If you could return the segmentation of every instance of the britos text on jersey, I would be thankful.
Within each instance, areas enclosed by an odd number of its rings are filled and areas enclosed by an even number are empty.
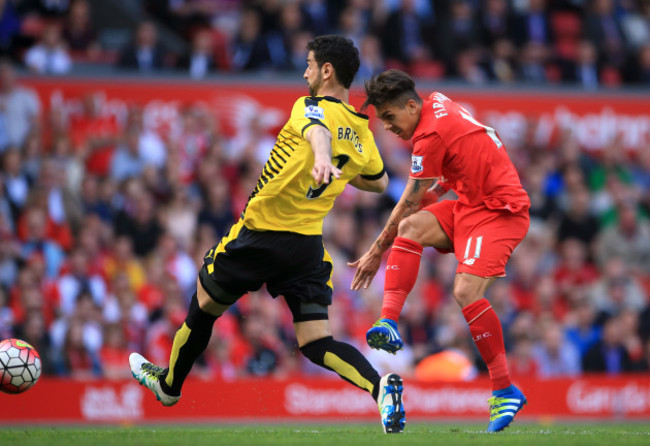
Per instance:
[[[352,142],[353,146],[359,153],[363,153],[363,146],[360,142],[360,138],[355,130],[349,127],[338,127],[337,136],[339,140],[346,140]]]

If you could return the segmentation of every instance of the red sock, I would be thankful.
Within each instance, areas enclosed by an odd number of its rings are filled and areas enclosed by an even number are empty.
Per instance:
[[[382,319],[387,318],[397,322],[407,296],[412,289],[416,281],[423,247],[418,243],[408,239],[400,237],[396,237],[390,254],[388,258],[385,279],[384,295],[381,314]]]
[[[472,337],[483,359],[487,365],[489,372],[493,391],[502,389],[511,385],[505,351],[502,329],[500,321],[487,299],[484,298],[463,308],[463,314],[469,326]]]

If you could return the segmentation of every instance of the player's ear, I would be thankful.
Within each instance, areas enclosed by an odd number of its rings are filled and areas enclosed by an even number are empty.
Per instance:
[[[408,99],[408,100],[405,105],[405,107],[409,114],[413,115],[413,114],[417,113],[417,109],[418,109],[417,104],[414,99]]]
[[[322,65],[321,69],[321,73],[324,80],[329,78],[333,76],[334,72],[334,70],[332,64],[328,62],[327,62]]]

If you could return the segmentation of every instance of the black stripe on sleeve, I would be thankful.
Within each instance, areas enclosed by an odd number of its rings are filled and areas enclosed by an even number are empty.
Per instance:
[[[306,129],[313,125],[320,125],[329,130],[326,125],[322,122],[318,120],[314,119],[310,119],[310,123],[307,124],[302,128],[301,133],[303,136],[304,138],[304,133]]]
[[[362,178],[366,180],[370,180],[371,181],[380,179],[385,173],[385,169],[382,169],[382,171],[376,174],[372,175],[361,175]]]

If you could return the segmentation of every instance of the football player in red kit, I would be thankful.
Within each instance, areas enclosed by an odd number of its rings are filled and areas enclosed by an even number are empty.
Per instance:
[[[513,251],[526,235],[529,225],[529,199],[502,142],[493,129],[480,123],[464,108],[440,93],[434,93],[424,101],[416,94],[414,81],[406,74],[397,70],[389,70],[367,81],[365,87],[367,97],[364,106],[373,105],[385,128],[405,140],[412,139],[414,145],[410,176],[402,196],[393,210],[385,227],[376,241],[362,257],[349,265],[356,268],[351,289],[367,288],[377,271],[384,253],[392,243],[392,249],[388,258],[381,317],[366,334],[369,346],[395,353],[403,344],[397,328],[397,322],[405,300],[416,281],[423,247],[433,247],[444,253],[454,253],[459,263],[453,286],[453,295],[461,307],[475,343],[489,370],[493,393],[489,401],[491,412],[488,432],[497,432],[507,427],[526,402],[525,396],[510,380],[500,320],[483,294],[496,278],[505,276],[505,266]],[[450,189],[457,194],[458,200],[436,201]]]

